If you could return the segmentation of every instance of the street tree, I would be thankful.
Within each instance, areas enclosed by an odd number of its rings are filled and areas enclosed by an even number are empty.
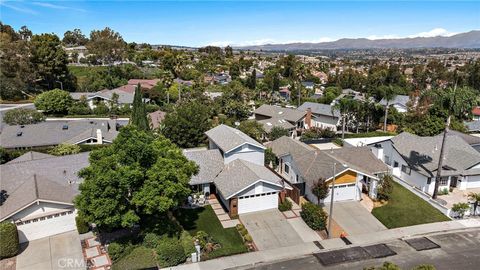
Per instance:
[[[42,111],[47,114],[67,114],[69,107],[73,104],[73,100],[69,93],[66,91],[58,89],[47,91],[42,93],[36,97],[34,103],[36,108]]]
[[[111,230],[117,228],[130,228],[136,224],[141,224],[142,218],[148,219],[155,215],[160,219],[165,219],[169,211],[183,202],[190,192],[188,183],[192,175],[198,172],[198,167],[192,162],[187,160],[180,149],[163,136],[140,130],[134,126],[128,125],[120,130],[119,134],[111,145],[90,152],[90,165],[81,170],[79,174],[84,180],[79,186],[80,194],[75,198],[74,203],[80,214],[88,223],[94,223],[101,229]]]
[[[125,42],[120,34],[107,27],[102,30],[93,30],[90,34],[90,40],[86,45],[90,53],[94,54],[98,60],[105,64],[109,64],[122,59],[123,52],[125,51],[126,46]]]
[[[10,125],[22,125],[33,124],[44,121],[45,119],[45,115],[44,115],[40,112],[34,109],[18,108],[17,108],[6,111],[3,118],[4,122]]]
[[[326,182],[325,179],[322,178],[315,182],[311,189],[312,194],[314,194],[317,198],[317,204],[320,205],[320,201],[324,200],[328,195],[329,193],[329,186]]]
[[[390,104],[390,103],[396,96],[396,92],[395,88],[391,85],[387,85],[389,86],[383,86],[380,88],[381,94],[383,98],[386,102],[385,109],[384,124],[383,128],[385,133],[387,130],[387,124],[388,112]]]

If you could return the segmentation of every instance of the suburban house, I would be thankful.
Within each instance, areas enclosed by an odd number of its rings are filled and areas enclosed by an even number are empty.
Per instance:
[[[290,188],[284,184],[280,177],[264,165],[264,146],[237,129],[224,125],[220,125],[206,132],[209,142],[208,149],[196,149],[184,150],[185,156],[199,165],[199,173],[191,178],[190,185],[205,194],[215,194],[224,207],[232,217],[242,214],[251,212],[277,208],[280,194],[286,188]]]
[[[19,239],[21,243],[77,229],[75,221],[76,211],[73,204],[73,198],[79,193],[78,186],[81,180],[76,173],[88,165],[89,152],[72,155],[60,156],[59,157],[35,152],[28,152],[18,158],[0,166],[2,177],[0,184],[0,189],[2,193],[0,208],[0,222],[7,220],[16,223],[19,234]]]
[[[406,113],[408,110],[408,106],[407,106],[410,100],[410,97],[406,95],[396,95],[393,100],[389,101],[388,104],[389,106],[394,108],[400,113]],[[382,99],[379,103],[380,105],[385,106],[387,105],[387,101],[384,99]]]
[[[87,92],[70,92],[71,97],[75,100],[81,100],[83,96],[86,100],[89,107],[93,109],[97,106],[98,102],[103,102],[108,108],[114,100],[113,97],[115,93],[117,96],[117,104],[121,106],[126,105],[132,106],[134,98],[134,92],[132,93],[121,90],[121,88],[118,88],[110,90],[106,89],[99,91],[91,93]],[[142,101],[147,102],[150,100],[145,98]]]
[[[307,112],[298,110],[291,108],[286,108],[278,106],[264,104],[258,108],[254,112],[254,116],[256,121],[262,124],[270,130],[275,126],[286,128],[292,130],[291,134],[292,138],[297,136],[297,131],[301,132],[305,127],[305,119],[307,115]]]
[[[284,136],[272,142],[267,145],[277,157],[278,161],[278,166],[276,170],[293,188],[292,191],[287,191],[287,193],[294,201],[299,202],[299,197],[303,196],[312,202],[317,203],[317,198],[311,191],[312,187],[319,181],[326,181],[331,187],[335,173],[335,190],[334,201],[360,200],[363,192],[372,198],[376,198],[378,181],[382,175],[388,172],[388,167],[377,159],[368,147],[346,148],[324,151],[317,150],[297,140]],[[324,202],[330,202],[330,195],[328,195]]]
[[[371,145],[372,150],[376,156],[390,167],[393,175],[424,192],[433,195],[443,134],[431,137],[422,137],[404,132],[390,139],[372,144]],[[479,138],[450,130],[446,140],[445,153],[439,186],[440,190],[452,188],[457,188],[463,190],[480,187],[480,153],[471,145],[480,145]]]
[[[366,98],[364,94],[360,92],[356,91],[352,89],[348,88],[349,89],[343,89],[341,94],[336,98],[332,101],[331,105],[335,105],[340,99],[345,98],[350,98],[354,100],[362,101],[366,101]]]
[[[474,134],[480,134],[480,120],[477,120],[473,121],[465,123],[466,126],[469,133]]]
[[[480,120],[480,106],[475,106],[477,107],[473,108],[472,113],[474,122],[476,120]]]
[[[310,81],[302,81],[301,83],[303,87],[307,88],[305,89],[313,90],[315,87],[315,83]]]
[[[336,132],[337,130],[337,126],[339,126],[341,121],[341,116],[339,111],[335,109],[330,105],[311,102],[305,102],[297,109],[300,111],[307,112],[307,116],[305,122],[305,127],[310,128],[314,127],[324,129],[329,129]]]
[[[109,144],[115,139],[118,134],[118,123],[114,120],[58,120],[41,122],[36,124],[24,125],[5,125],[2,129],[0,136],[1,146],[6,149],[27,149],[39,147],[44,147],[55,146],[62,143],[77,144]]]

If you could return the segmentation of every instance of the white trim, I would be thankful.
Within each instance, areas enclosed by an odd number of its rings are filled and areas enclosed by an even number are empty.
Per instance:
[[[260,144],[258,145],[256,145],[252,143],[248,142],[245,142],[227,151],[224,151],[224,154],[226,154],[233,151],[234,150],[247,144],[252,146],[257,147],[264,150],[266,149],[266,147]],[[219,145],[215,143],[217,146]]]
[[[337,176],[349,170],[350,170],[359,174],[361,174],[377,180],[379,180],[379,178],[375,176],[372,176],[368,174],[354,169],[349,167],[342,171],[337,173],[335,176]],[[325,182],[329,181],[329,180],[333,179],[333,175],[332,177],[330,177],[326,179],[325,178]],[[387,171],[386,171],[384,172],[389,172]]]
[[[257,183],[262,182],[269,184],[271,184],[278,187],[283,188],[283,186],[266,180],[260,179],[258,180],[244,188],[225,198],[227,200],[238,194],[252,186],[253,186]]]
[[[33,205],[37,203],[43,202],[48,203],[52,203],[64,205],[74,206],[74,204],[73,203],[69,203],[56,201],[46,200],[41,199],[37,199],[22,207],[3,218],[1,220],[0,218],[0,222],[5,220],[20,212]]]

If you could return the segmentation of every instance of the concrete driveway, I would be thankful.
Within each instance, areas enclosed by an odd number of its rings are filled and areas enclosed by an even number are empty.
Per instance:
[[[77,269],[86,269],[84,260],[83,259],[81,244],[77,231],[72,231],[32,241],[27,244],[23,244],[21,253],[17,255],[16,268],[18,270],[35,270],[40,269],[44,270],[59,269],[66,269],[70,270]]]
[[[363,206],[357,201],[349,201],[347,202],[335,202],[333,208],[333,218],[337,223],[349,235],[356,235],[375,232],[386,230],[387,228],[379,221]],[[326,204],[324,208],[329,214],[329,204]]]
[[[281,247],[291,246],[303,243],[302,239],[285,217],[278,209],[274,209],[272,210],[262,211],[245,214],[240,214],[240,219],[248,231],[259,250],[264,250],[273,249]]]

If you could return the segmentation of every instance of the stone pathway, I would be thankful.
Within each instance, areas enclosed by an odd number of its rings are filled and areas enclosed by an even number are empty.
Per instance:
[[[222,206],[216,198],[210,198],[208,201],[218,218],[220,222],[224,228],[229,228],[234,227],[238,224],[240,223],[238,219],[234,219],[232,220],[228,214],[223,208]]]
[[[87,269],[96,270],[110,269],[112,264],[112,263],[108,255],[105,247],[103,247],[96,237],[92,237],[84,240],[82,242],[83,253],[84,257],[87,262]]]
[[[292,200],[291,198],[287,197],[285,198],[290,201],[292,204],[292,209],[287,211],[282,212],[283,215],[288,219],[300,217],[301,207]]]

